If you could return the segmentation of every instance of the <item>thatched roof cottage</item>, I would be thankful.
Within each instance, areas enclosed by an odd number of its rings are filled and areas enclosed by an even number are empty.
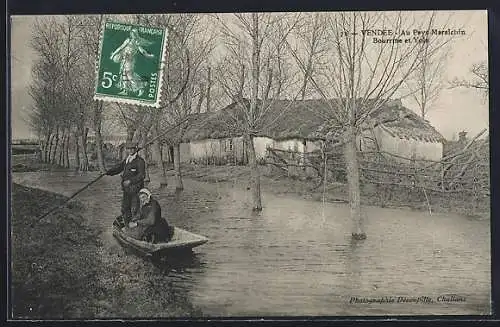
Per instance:
[[[257,157],[265,158],[268,147],[284,150],[289,150],[301,153],[311,152],[318,149],[326,138],[326,131],[332,129],[327,126],[329,118],[339,104],[339,100],[300,100],[296,101],[286,100],[275,100],[268,103],[260,101],[258,105],[261,111],[255,114],[257,126],[254,139]],[[181,158],[183,162],[204,160],[208,158],[215,159],[229,158],[237,162],[245,161],[246,153],[243,141],[243,131],[241,127],[244,115],[248,113],[249,99],[243,99],[215,112],[201,114],[191,126],[184,133],[181,146]],[[441,160],[443,151],[443,136],[426,121],[422,119],[415,113],[402,105],[400,101],[390,101],[371,115],[370,121],[375,122],[374,132],[379,148],[384,151],[408,158]],[[370,136],[373,140],[371,129],[367,129],[359,140],[359,150],[373,149],[373,145],[368,140]]]

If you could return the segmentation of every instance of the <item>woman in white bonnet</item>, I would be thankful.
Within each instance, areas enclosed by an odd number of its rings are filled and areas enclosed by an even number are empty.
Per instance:
[[[158,202],[147,188],[144,188],[139,191],[140,206],[139,211],[137,216],[133,218],[127,229],[134,234],[137,239],[143,240],[155,243],[160,242],[166,242],[170,240],[173,234],[173,228],[169,226],[168,222],[162,217],[161,208]]]

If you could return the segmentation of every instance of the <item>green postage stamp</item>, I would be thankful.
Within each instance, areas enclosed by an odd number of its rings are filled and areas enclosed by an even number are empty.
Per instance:
[[[144,106],[159,107],[160,103],[167,32],[167,28],[150,27],[114,22],[105,22],[102,35],[96,75],[96,85],[94,99],[112,102],[118,102]]]

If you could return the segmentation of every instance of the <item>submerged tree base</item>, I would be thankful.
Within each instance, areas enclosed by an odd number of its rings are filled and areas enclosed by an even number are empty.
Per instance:
[[[365,240],[367,237],[365,233],[352,233],[352,238],[355,240]]]

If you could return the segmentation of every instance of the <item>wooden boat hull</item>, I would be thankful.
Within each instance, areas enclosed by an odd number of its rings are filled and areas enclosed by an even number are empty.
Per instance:
[[[190,250],[207,242],[208,242],[208,238],[185,230],[174,226],[174,232],[172,238],[169,242],[161,243],[156,243],[154,244],[149,242],[138,240],[123,232],[121,228],[115,224],[113,224],[113,235],[123,246],[131,248],[146,256],[162,256],[174,252]]]

